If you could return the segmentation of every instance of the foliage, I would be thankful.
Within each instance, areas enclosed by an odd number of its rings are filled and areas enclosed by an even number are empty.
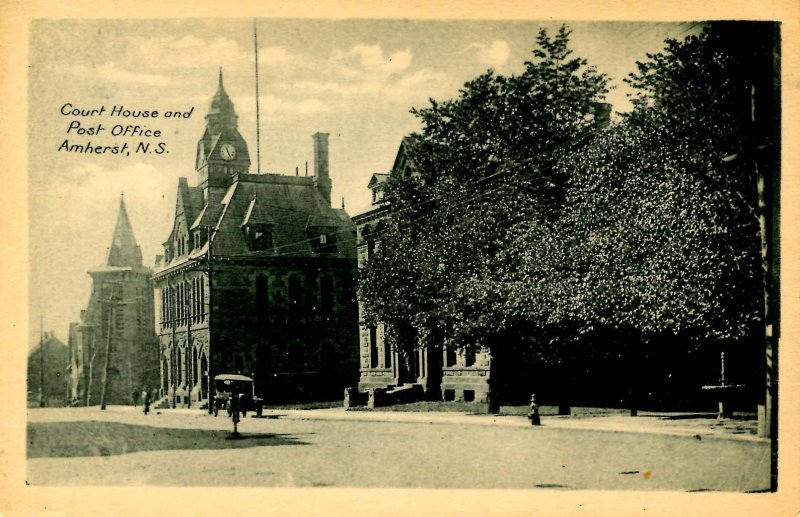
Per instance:
[[[721,158],[741,150],[749,130],[741,93],[748,85],[738,75],[738,59],[723,50],[730,47],[715,32],[707,30],[682,42],[668,39],[665,52],[651,56],[628,81],[637,89],[634,111],[620,123],[594,136],[588,144],[559,163],[569,177],[562,217],[546,228],[534,221],[520,236],[510,254],[521,258],[521,267],[503,279],[510,312],[552,331],[551,348],[540,347],[544,356],[557,363],[579,355],[564,345],[589,342],[604,343],[604,348],[588,351],[600,355],[648,356],[647,344],[656,342],[693,348],[700,344],[743,342],[752,337],[759,319],[758,225],[753,209],[756,203],[752,166],[744,160],[726,164]]]
[[[555,165],[590,131],[595,104],[606,91],[606,77],[587,65],[586,60],[572,57],[568,47],[569,31],[563,26],[552,39],[544,30],[537,37],[538,47],[520,75],[503,77],[490,70],[465,85],[457,99],[440,102],[430,100],[430,107],[412,110],[423,122],[423,131],[416,136],[410,154],[419,174],[408,177],[394,174],[387,183],[387,199],[391,200],[387,225],[381,235],[381,246],[365,270],[359,287],[368,320],[387,322],[395,332],[411,325],[416,335],[459,348],[486,345],[486,338],[504,329],[506,319],[502,302],[482,285],[487,279],[496,278],[511,265],[501,252],[507,246],[507,234],[524,220],[552,218],[560,206],[565,178]]]
[[[634,361],[649,354],[649,347],[666,345],[690,349],[701,344],[743,342],[753,336],[759,317],[758,225],[752,209],[756,204],[752,167],[745,159],[726,164],[723,158],[746,149],[750,142],[748,57],[740,52],[736,31],[710,29],[682,41],[667,40],[664,52],[650,55],[627,81],[634,89],[634,111],[606,130],[597,130],[590,114],[606,91],[606,77],[569,53],[567,28],[551,38],[542,30],[533,59],[519,76],[503,77],[489,71],[465,85],[458,98],[414,111],[425,127],[416,138],[411,155],[420,175],[390,177],[386,191],[391,204],[380,248],[364,270],[359,289],[368,320],[385,322],[398,333],[405,327],[407,342],[443,344],[460,348],[488,346],[494,357],[506,350],[526,350],[540,361],[563,365],[605,357]]]

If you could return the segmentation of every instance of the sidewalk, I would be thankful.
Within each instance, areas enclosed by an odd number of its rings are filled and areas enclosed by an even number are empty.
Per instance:
[[[672,414],[640,412],[640,416],[634,417],[624,415],[572,416],[541,416],[541,428],[571,429],[618,432],[645,433],[705,438],[768,442],[768,439],[759,437],[755,434],[756,422],[747,420],[726,420],[719,423],[713,415],[677,413]],[[519,416],[441,412],[361,411],[346,410],[342,408],[295,410],[264,410],[264,417],[298,420],[338,420],[372,422],[474,425],[519,427],[533,427],[527,418]]]
[[[719,422],[712,413],[657,413],[640,411],[636,418],[621,413],[560,416],[545,413],[541,417],[541,426],[532,426],[526,417],[518,415],[477,414],[460,412],[418,412],[367,410],[347,410],[341,407],[324,409],[265,409],[262,419],[321,421],[337,421],[456,425],[500,426],[508,427],[529,428],[534,431],[541,429],[563,429],[628,433],[637,433],[691,437],[698,439],[718,439],[768,443],[770,439],[758,437],[756,433],[756,420],[727,419]],[[108,406],[108,412],[99,412],[98,407],[82,408],[57,408],[42,410],[29,410],[29,421],[73,420],[94,419],[102,415],[139,413],[142,409],[129,406]],[[205,417],[206,410],[194,408],[152,410],[151,416],[163,415]],[[247,420],[255,416],[248,413]]]

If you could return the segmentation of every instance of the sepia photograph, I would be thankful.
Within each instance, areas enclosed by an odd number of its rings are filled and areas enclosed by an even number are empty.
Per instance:
[[[665,20],[348,18],[202,15],[178,18],[34,18],[27,27],[27,197],[18,202],[27,207],[27,270],[24,485],[35,488],[120,487],[186,489],[504,489],[529,494],[662,493],[775,494],[784,482],[779,464],[779,347],[781,335],[782,22],[778,19]]]

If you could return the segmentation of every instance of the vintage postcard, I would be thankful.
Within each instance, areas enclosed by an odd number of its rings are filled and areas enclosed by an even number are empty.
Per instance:
[[[346,12],[324,3],[318,12],[274,4],[228,11],[200,2],[156,11],[72,12],[42,7],[24,15],[19,5],[4,15],[23,45],[2,47],[9,78],[4,134],[10,135],[7,208],[11,255],[6,303],[12,310],[9,436],[19,445],[4,452],[1,510],[15,514],[351,513],[369,507],[384,514],[646,514],[797,512],[790,502],[798,467],[785,445],[797,439],[789,408],[796,408],[797,354],[792,349],[793,167],[788,127],[794,127],[796,9],[776,4],[768,11],[604,12],[528,10],[520,6],[431,9],[350,5]]]

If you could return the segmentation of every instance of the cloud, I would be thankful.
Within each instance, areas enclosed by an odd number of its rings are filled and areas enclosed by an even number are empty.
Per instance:
[[[448,75],[428,68],[424,68],[403,77],[386,85],[386,96],[389,100],[400,103],[413,104],[427,99],[431,97],[440,97],[455,94],[458,84]]]
[[[259,95],[260,102],[261,116],[265,116],[269,119],[292,117],[314,116],[331,112],[332,108],[329,104],[317,98],[312,98],[304,97],[300,99],[296,99],[271,95]],[[239,97],[236,105],[237,111],[241,115],[254,116],[255,112],[255,99],[253,95]]]
[[[489,44],[473,43],[466,50],[474,50],[477,61],[481,63],[489,65],[496,69],[502,67],[508,60],[510,56],[510,48],[507,42],[503,40],[494,40]]]
[[[134,72],[120,68],[113,61],[99,66],[93,67],[82,65],[69,66],[66,71],[71,74],[79,77],[116,83],[131,84],[143,84],[151,86],[168,86],[173,83],[172,79],[164,75],[138,72]]]
[[[373,76],[386,77],[399,73],[409,68],[413,60],[413,55],[410,49],[401,50],[387,55],[379,45],[358,44],[348,51],[335,51],[331,57],[330,64],[339,75],[352,78],[368,74]]]
[[[174,48],[199,48],[205,45],[204,41],[192,35],[188,35],[180,39],[172,41],[171,43]]]
[[[288,51],[285,47],[277,46],[270,46],[263,48],[259,48],[259,64],[270,66],[291,63],[294,67],[305,63],[305,60],[299,56]]]
[[[292,100],[269,95],[266,98],[266,104],[265,108],[267,115],[292,115],[303,116],[316,115],[331,112],[330,106],[316,98],[311,98],[299,100]]]
[[[330,56],[326,65],[314,76],[326,78],[322,80],[305,79],[277,84],[272,86],[288,97],[312,96],[339,105],[343,102],[363,104],[365,97],[369,96],[387,102],[409,106],[431,97],[455,93],[457,86],[451,77],[443,73],[427,68],[413,69],[413,52],[409,48],[390,52],[377,45],[358,44],[347,50],[335,50]]]
[[[373,79],[363,79],[359,81],[338,82],[334,81],[314,81],[308,80],[285,83],[278,86],[284,90],[299,94],[320,95],[328,95],[332,94],[345,96],[371,94],[379,92],[385,86],[381,80]]]
[[[150,66],[156,68],[199,68],[206,67],[209,63],[214,64],[238,63],[244,60],[252,60],[252,52],[245,51],[236,41],[223,37],[218,37],[211,40],[205,40],[191,35],[180,38],[175,37],[135,38],[131,45],[136,47],[140,58]]]

